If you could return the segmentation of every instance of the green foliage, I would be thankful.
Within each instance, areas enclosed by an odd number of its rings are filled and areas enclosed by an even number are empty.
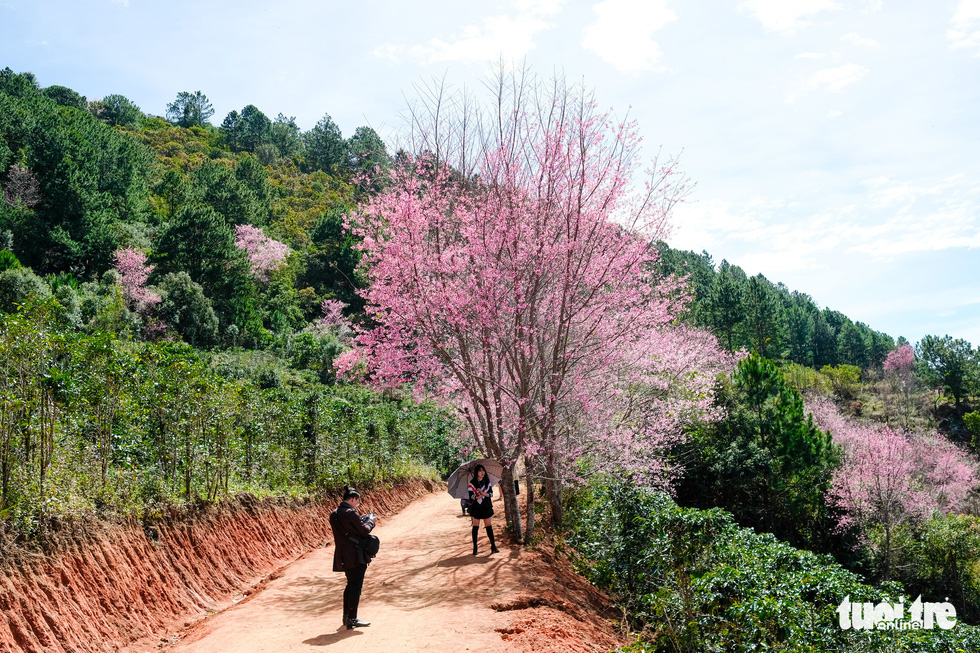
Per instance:
[[[226,166],[206,161],[191,174],[195,199],[200,203],[210,207],[220,214],[229,225],[253,224],[262,226],[269,218],[269,191],[262,168],[252,157],[245,156],[233,170]]]
[[[778,368],[771,362],[754,354],[740,362],[729,385],[723,383],[718,389],[716,401],[725,411],[725,417],[717,423],[704,425],[693,435],[687,472],[678,490],[678,498],[684,503],[701,507],[721,507],[732,512],[740,523],[773,533],[798,545],[826,549],[832,520],[823,497],[833,471],[839,461],[839,454],[828,433],[821,432],[805,412],[801,396],[785,382]]]
[[[7,71],[0,82],[0,173],[7,173],[12,163],[19,163],[36,181],[40,202],[15,209],[0,204],[0,229],[12,232],[15,254],[22,263],[42,274],[72,270],[83,276],[93,277],[108,269],[118,243],[114,224],[145,219],[149,213],[147,179],[153,159],[152,154],[131,137],[102,123],[88,112],[62,106],[37,90],[31,81]]]
[[[280,113],[270,127],[268,140],[270,145],[274,147],[277,155],[283,157],[294,157],[303,153],[304,145],[300,130],[295,121],[295,117],[287,117]]]
[[[103,98],[97,117],[110,125],[133,129],[137,129],[146,117],[140,109],[126,97],[118,94],[112,94]]]
[[[753,350],[763,357],[777,357],[781,351],[782,341],[782,304],[774,286],[760,274],[749,278],[745,286],[745,327]]]
[[[168,120],[182,127],[202,127],[207,124],[214,111],[207,97],[199,91],[194,93],[184,92],[179,92],[173,103],[168,104],[166,115]]]
[[[219,498],[242,490],[260,493],[309,493],[335,486],[423,473],[426,456],[444,468],[456,427],[450,416],[435,408],[379,395],[357,387],[327,387],[284,366],[271,355],[246,352],[205,357],[183,342],[143,343],[103,333],[86,334],[71,329],[57,318],[58,305],[50,300],[0,317],[0,422],[0,513],[29,537],[48,515],[97,511],[139,513],[157,511],[157,503]]]
[[[826,365],[819,371],[829,382],[834,393],[842,399],[849,400],[855,398],[859,385],[861,370],[858,366],[842,364],[837,366],[832,366]]]
[[[916,346],[916,355],[920,363],[922,375],[934,386],[949,390],[958,406],[965,396],[970,383],[980,374],[980,361],[969,343],[962,339],[954,339],[948,335],[942,338],[927,334]]]
[[[797,550],[771,536],[737,526],[729,515],[718,509],[705,511],[678,507],[669,497],[622,485],[597,487],[578,495],[569,512],[572,525],[570,541],[575,548],[577,566],[595,583],[611,591],[620,601],[633,628],[641,632],[641,641],[629,651],[717,651],[734,652],[768,650],[807,651],[940,651],[975,650],[980,643],[980,634],[975,628],[958,624],[954,630],[888,631],[841,630],[836,609],[843,599],[877,603],[887,598],[895,601],[904,592],[896,582],[872,588],[825,556]]]
[[[935,514],[919,528],[906,528],[898,534],[897,558],[895,562],[897,580],[903,583],[911,596],[922,595],[924,601],[940,602],[948,600],[954,604],[959,619],[972,623],[980,623],[980,519],[973,515],[947,514]]]
[[[339,128],[329,115],[326,115],[308,132],[303,135],[306,153],[306,162],[310,170],[321,170],[333,174],[339,174],[346,173],[348,162],[348,146]]]
[[[230,260],[244,256],[236,247],[234,231],[220,214],[207,205],[191,205],[181,209],[171,222],[167,224],[157,239],[154,260],[156,267],[155,273],[160,276],[168,273],[185,272],[197,283],[201,284],[211,296],[226,283]]]
[[[43,300],[51,297],[51,290],[47,283],[30,269],[21,267],[12,267],[0,273],[0,310],[8,312],[14,311],[16,305],[31,300]]]
[[[894,340],[886,334],[874,331],[861,322],[853,322],[843,314],[826,308],[821,310],[810,296],[797,291],[791,291],[782,284],[774,284],[760,275],[749,278],[741,268],[724,261],[714,268],[710,254],[674,250],[663,243],[657,243],[661,256],[660,271],[665,274],[688,277],[688,287],[693,297],[689,318],[695,325],[709,328],[730,351],[746,348],[774,360],[784,359],[802,365],[819,367],[841,363],[866,367],[880,367],[888,353],[896,346]]]
[[[56,103],[61,106],[70,107],[85,111],[87,110],[87,103],[86,98],[73,90],[63,86],[54,85],[43,89],[42,94]]]
[[[976,411],[964,414],[963,418],[964,424],[972,435],[972,445],[975,449],[980,448],[980,442],[977,441],[980,439],[980,411]]]
[[[796,363],[789,363],[781,366],[780,368],[787,385],[798,392],[803,393],[814,391],[822,391],[826,385],[826,377],[810,367]]]
[[[736,330],[743,320],[745,313],[743,286],[745,282],[745,277],[740,268],[734,268],[724,260],[719,267],[718,275],[707,295],[707,303],[708,323],[715,331],[726,345],[729,351],[735,351],[735,336]]]
[[[218,321],[210,301],[205,295],[201,286],[193,281],[186,272],[168,273],[161,281],[158,288],[163,298],[159,308],[159,315],[164,324],[178,333],[194,346],[209,347],[216,343],[218,335]]]
[[[223,121],[220,129],[232,151],[245,151],[254,153],[259,146],[270,143],[272,123],[267,116],[252,104],[245,106],[240,114],[236,111],[230,112]]]
[[[0,250],[0,272],[4,272],[10,270],[14,270],[22,267],[19,261],[13,253],[9,249]]]

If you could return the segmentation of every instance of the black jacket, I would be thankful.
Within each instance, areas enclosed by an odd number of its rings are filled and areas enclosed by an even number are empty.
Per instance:
[[[355,509],[345,501],[330,515],[330,522],[334,537],[335,547],[333,566],[333,571],[339,572],[354,568],[361,565],[355,544],[349,537],[361,538],[367,536],[375,526],[373,521],[362,522],[361,517]]]

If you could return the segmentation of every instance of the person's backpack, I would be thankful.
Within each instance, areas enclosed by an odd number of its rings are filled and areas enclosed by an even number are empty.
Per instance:
[[[348,533],[345,535],[355,546],[357,550],[359,561],[363,564],[367,564],[378,554],[380,547],[380,541],[378,537],[372,534],[362,537],[355,536]],[[339,520],[338,510],[336,509],[330,513],[329,521],[335,533],[342,530]]]
[[[370,534],[365,537],[361,538],[360,545],[363,549],[366,556],[373,559],[378,553],[380,548],[380,541],[378,537],[372,534]]]

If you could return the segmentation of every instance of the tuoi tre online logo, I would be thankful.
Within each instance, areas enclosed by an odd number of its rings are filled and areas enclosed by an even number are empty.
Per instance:
[[[949,602],[934,603],[921,601],[921,595],[910,605],[907,615],[903,596],[898,603],[890,604],[883,601],[876,605],[870,602],[852,603],[849,594],[840,604],[836,610],[839,616],[840,627],[845,630],[852,628],[856,630],[873,629],[885,630],[890,629],[904,630],[931,629],[937,626],[941,629],[952,629],[956,623],[956,608]]]

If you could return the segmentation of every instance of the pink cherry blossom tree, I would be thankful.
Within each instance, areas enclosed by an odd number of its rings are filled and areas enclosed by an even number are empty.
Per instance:
[[[680,435],[680,423],[710,406],[709,372],[702,373],[702,360],[719,360],[717,343],[706,334],[676,326],[675,319],[689,299],[680,281],[655,276],[656,240],[666,237],[669,211],[690,189],[673,160],[652,163],[645,184],[637,183],[639,138],[634,123],[615,121],[611,113],[599,110],[591,92],[556,79],[544,84],[525,70],[497,74],[486,106],[465,93],[452,94],[443,86],[424,89],[412,112],[409,157],[392,175],[391,185],[364,206],[350,224],[362,238],[363,268],[368,277],[367,311],[377,326],[358,335],[359,355],[375,385],[414,383],[442,395],[456,406],[480,451],[507,464],[502,483],[507,518],[520,536],[524,533],[513,490],[512,465],[524,456],[529,492],[536,480],[544,480],[554,521],[562,519],[561,489],[573,474],[572,464],[586,456],[603,468],[645,472],[662,460],[663,451]],[[338,364],[346,369],[355,363],[353,354]],[[529,511],[527,531],[533,530],[533,511]]]
[[[126,248],[117,251],[115,255],[115,269],[119,274],[124,298],[131,309],[140,314],[146,316],[153,307],[162,300],[160,296],[147,287],[147,281],[155,266],[147,265],[147,257],[145,253],[135,248]]]
[[[918,386],[917,380],[914,374],[915,358],[914,348],[907,344],[889,352],[884,363],[885,380],[891,392],[888,402],[896,412],[903,429],[907,432],[911,430],[911,423]]]
[[[881,528],[882,538],[877,544],[882,562],[882,576],[887,579],[892,569],[895,550],[893,539],[896,528],[904,524],[918,522],[935,512],[946,513],[960,508],[977,484],[976,460],[938,433],[924,434],[899,433],[886,426],[858,422],[842,416],[833,403],[825,399],[814,399],[807,403],[819,427],[830,432],[843,451],[843,461],[832,482],[830,500],[845,511],[840,523],[842,528],[858,527],[870,545],[874,544],[868,535],[875,528]]]
[[[281,266],[289,255],[290,250],[288,246],[265,235],[261,228],[249,224],[235,225],[236,237],[235,244],[240,249],[244,250],[250,262],[253,275],[263,281],[268,281],[270,273]]]

